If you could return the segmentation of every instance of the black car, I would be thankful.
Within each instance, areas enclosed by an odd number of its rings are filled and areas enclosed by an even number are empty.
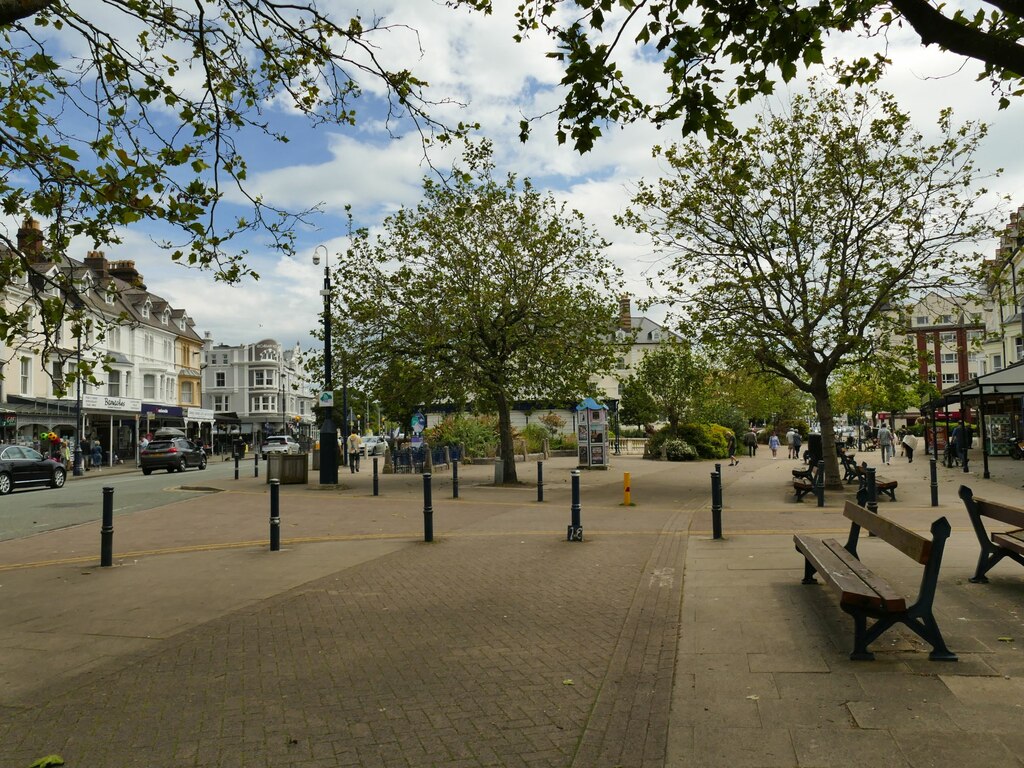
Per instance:
[[[203,470],[207,467],[207,457],[204,449],[183,438],[172,438],[152,441],[140,453],[140,464],[143,474],[148,475],[155,469],[165,469],[168,473],[176,471],[183,471],[191,466]]]
[[[47,485],[54,488],[62,488],[67,477],[65,467],[58,461],[45,457],[34,449],[24,446],[5,444],[0,444],[0,495],[11,493],[16,488],[37,485]]]

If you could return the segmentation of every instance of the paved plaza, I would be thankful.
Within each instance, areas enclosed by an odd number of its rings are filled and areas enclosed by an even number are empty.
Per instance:
[[[210,482],[205,496],[115,518],[114,567],[100,568],[98,522],[0,544],[0,766],[22,768],[46,754],[60,754],[70,768],[360,766],[467,768],[481,766],[676,768],[695,766],[1018,766],[1024,753],[1024,569],[1008,560],[991,571],[989,585],[969,583],[979,548],[956,490],[964,482],[979,495],[1024,507],[1024,463],[994,458],[987,480],[979,457],[967,472],[939,467],[939,508],[931,507],[928,457],[896,461],[879,473],[898,480],[897,502],[881,499],[878,510],[918,532],[944,514],[953,525],[935,601],[937,621],[958,663],[929,662],[927,645],[900,627],[874,643],[875,662],[851,662],[852,623],[826,587],[802,585],[803,561],[791,543],[794,531],[846,538],[842,505],[853,493],[828,492],[822,509],[812,495],[794,503],[790,472],[797,464],[762,451],[733,468],[724,463],[723,540],[711,537],[709,462],[679,464],[614,456],[612,470],[581,473],[584,542],[568,542],[570,458],[545,462],[545,502],[536,502],[534,462],[518,465],[522,488],[494,488],[491,466],[460,466],[460,499],[452,499],[451,472],[439,468],[433,482],[433,543],[423,542],[422,480],[413,474],[380,476],[381,496],[373,497],[370,471],[341,475],[344,488],[292,485],[281,487],[282,550],[268,549],[269,492],[263,478],[213,481],[198,474],[160,478],[164,487]],[[912,596],[920,584],[920,568],[882,541],[865,539],[860,550],[864,563]],[[75,478],[68,491],[96,498],[98,515],[102,478]],[[622,507],[623,472],[631,473],[633,507]]]

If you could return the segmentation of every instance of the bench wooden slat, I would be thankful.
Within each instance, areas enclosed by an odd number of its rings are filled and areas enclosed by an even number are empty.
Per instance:
[[[851,570],[847,562],[839,557],[822,539],[806,538],[796,535],[793,540],[797,548],[814,566],[819,575],[839,593],[841,602],[866,607],[882,608],[882,598]],[[830,540],[841,549],[843,548],[834,540]]]
[[[1024,527],[1024,510],[1019,509],[1003,504],[991,501],[978,497],[973,497],[974,502],[977,506],[979,512],[983,515],[1007,524],[1019,527]]]
[[[926,564],[930,558],[932,546],[932,542],[890,520],[878,516],[864,509],[853,502],[846,501],[844,511],[844,516],[885,541],[912,559],[921,564]]]
[[[854,557],[835,539],[829,539],[822,542],[855,573],[878,597],[881,607],[888,611],[895,612],[906,610],[906,599],[896,592],[889,584],[866,568],[858,559]]]
[[[1020,531],[1013,531],[1002,533],[997,532],[991,534],[992,542],[1004,548],[1015,551],[1020,554],[1024,554],[1024,532]]]

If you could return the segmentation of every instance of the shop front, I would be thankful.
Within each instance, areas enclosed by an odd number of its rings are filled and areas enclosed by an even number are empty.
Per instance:
[[[123,397],[89,394],[84,394],[81,399],[83,419],[82,442],[89,441],[90,448],[98,440],[103,452],[103,463],[109,465],[127,461],[135,461],[139,431],[139,415],[142,404],[140,399]]]
[[[178,406],[142,402],[140,411],[142,434],[150,436],[160,428],[169,427],[185,430],[184,409]]]

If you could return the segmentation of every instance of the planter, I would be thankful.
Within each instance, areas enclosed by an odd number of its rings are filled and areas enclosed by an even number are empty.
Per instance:
[[[305,453],[298,454],[269,454],[267,462],[267,485],[273,479],[279,480],[281,484],[308,484],[309,455]]]

